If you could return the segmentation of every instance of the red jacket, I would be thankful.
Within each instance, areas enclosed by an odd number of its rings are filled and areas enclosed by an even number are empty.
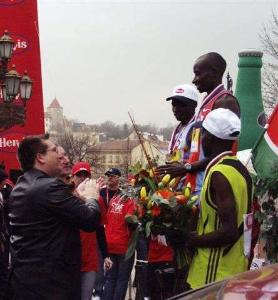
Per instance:
[[[120,190],[113,191],[108,189],[109,188],[105,187],[100,190],[99,200],[98,198],[98,200],[101,212],[101,224],[104,225],[107,223],[107,218],[106,216],[108,208],[110,201],[120,193]]]
[[[120,195],[111,199],[108,208],[107,215],[106,213],[107,222],[105,227],[105,231],[108,248],[108,252],[111,254],[124,254],[127,250],[129,241],[131,234],[129,229],[125,221],[125,216],[129,214],[133,214],[135,210],[135,204],[133,199],[121,199]]]
[[[88,232],[80,231],[80,236],[82,248],[82,258],[81,271],[84,272],[94,271],[97,272],[98,270],[98,260],[97,251],[96,236],[95,232]]]

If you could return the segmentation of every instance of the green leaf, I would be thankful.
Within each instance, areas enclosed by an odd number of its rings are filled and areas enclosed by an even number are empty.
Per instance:
[[[127,260],[132,257],[135,251],[136,247],[139,234],[139,227],[137,227],[132,233],[129,243],[128,248],[125,255],[125,260]]]
[[[135,215],[127,215],[125,216],[125,220],[127,223],[138,224],[139,222],[139,220],[137,216]]]
[[[146,224],[145,228],[146,232],[146,237],[149,237],[151,233],[151,226],[153,225],[153,221],[148,221]]]
[[[154,193],[151,197],[151,200],[157,204],[157,205],[164,204],[168,206],[169,206],[169,201],[165,199],[160,195],[155,193],[155,195]]]
[[[160,202],[158,203],[164,204],[169,206],[169,201],[168,201],[163,198],[162,198],[158,200]]]
[[[186,205],[187,207],[192,208],[197,201],[198,201],[198,197],[195,197],[195,196],[189,200]]]
[[[173,196],[174,197],[170,198],[169,202],[169,206],[173,209],[173,208],[177,207],[178,203],[177,204],[177,199]]]
[[[157,190],[157,188],[154,181],[153,180],[153,179],[143,176],[142,177],[142,178],[148,185],[153,192]]]
[[[160,200],[164,199],[159,195],[155,193],[151,196],[151,202],[152,200],[155,204],[159,205],[160,204]]]
[[[129,172],[130,172],[135,175],[136,174],[138,174],[142,168],[142,165],[138,160],[134,165],[129,167]]]

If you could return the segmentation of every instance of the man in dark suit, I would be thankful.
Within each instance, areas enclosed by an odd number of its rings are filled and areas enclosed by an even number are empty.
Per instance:
[[[11,259],[11,272],[8,295],[10,300],[73,300],[80,299],[80,269],[81,251],[79,230],[94,231],[99,222],[99,207],[96,200],[98,196],[96,184],[92,181],[87,181],[80,186],[79,195],[84,201],[73,195],[70,187],[58,179],[62,169],[62,158],[57,151],[57,146],[48,139],[48,135],[26,137],[20,144],[18,150],[18,156],[24,175],[20,177],[10,197],[9,204]]]

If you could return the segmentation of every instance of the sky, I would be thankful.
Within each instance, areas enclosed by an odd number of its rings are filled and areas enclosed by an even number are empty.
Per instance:
[[[45,109],[56,96],[64,110],[66,117],[90,124],[96,124],[109,120],[118,124],[129,123],[128,111],[132,113],[137,124],[153,124],[161,127],[176,123],[171,111],[171,104],[165,101],[176,85],[192,82],[194,61],[201,55],[211,51],[220,53],[227,60],[227,70],[232,76],[235,87],[237,74],[238,51],[248,48],[263,49],[258,35],[262,32],[263,25],[269,26],[272,11],[278,11],[278,1],[274,0],[155,0],[38,0],[39,23],[42,67],[44,102]]]

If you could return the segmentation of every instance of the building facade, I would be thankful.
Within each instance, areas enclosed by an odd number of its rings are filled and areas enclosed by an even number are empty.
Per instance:
[[[127,175],[129,170],[130,166],[134,165],[139,162],[143,167],[147,167],[147,160],[144,153],[142,146],[138,139],[133,139],[127,138],[125,139],[112,140],[101,143],[91,148],[90,152],[95,159],[99,162],[99,167],[95,169],[97,176],[102,176],[108,168],[114,167],[119,168],[123,174]],[[143,144],[146,151],[152,160],[155,160],[156,164],[161,164],[165,163],[168,146],[168,142],[156,142],[148,140],[144,140]]]

